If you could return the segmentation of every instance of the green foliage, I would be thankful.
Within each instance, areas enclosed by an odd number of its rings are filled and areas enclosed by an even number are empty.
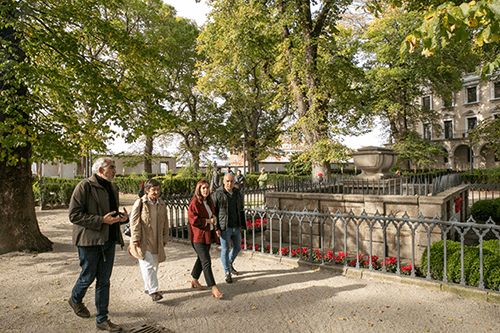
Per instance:
[[[430,258],[430,274],[433,279],[439,280],[443,280],[444,266],[444,241],[438,241],[431,245]],[[449,259],[452,254],[460,251],[460,242],[447,241],[446,243],[447,259],[448,257],[447,265],[449,266]],[[428,275],[427,274],[427,265],[428,267],[427,257],[428,257],[427,248],[423,251],[420,268],[424,276]],[[446,269],[449,270],[449,267]]]
[[[500,198],[493,200],[481,200],[474,202],[471,208],[471,213],[476,221],[480,221],[485,222],[491,217],[495,222],[500,222]]]
[[[347,161],[351,158],[351,154],[355,151],[338,142],[333,142],[329,140],[322,140],[317,142],[312,145],[311,149],[307,149],[302,152],[296,159],[296,163],[301,164],[307,165],[313,161],[320,163],[329,163],[327,164],[335,163],[341,166],[347,166]]]
[[[483,281],[486,288],[493,290],[498,290],[500,283],[500,254],[498,246],[498,240],[489,240],[483,242],[483,272],[484,276]],[[465,246],[464,251],[464,276],[466,284],[470,286],[479,286],[480,274],[480,250],[479,245],[475,247],[471,246]],[[449,282],[460,283],[461,277],[461,248],[459,242],[447,241],[447,278]],[[444,271],[444,241],[440,241],[431,245],[431,252],[430,271],[432,279],[442,280]],[[427,249],[423,252],[420,268],[423,274],[427,275]]]
[[[321,9],[314,7],[304,11],[307,2],[273,2],[212,0],[208,3],[213,6],[207,25],[200,37],[200,49],[207,57],[200,70],[207,74],[200,79],[200,85],[205,89],[223,98],[233,114],[227,122],[233,126],[227,127],[232,134],[231,144],[244,133],[249,151],[250,160],[263,159],[276,144],[277,134],[285,127],[292,125],[298,141],[305,142],[307,147],[313,150],[307,158],[314,159],[315,165],[321,160],[341,160],[325,146],[327,142],[342,134],[359,133],[367,129],[371,123],[367,120],[365,105],[361,100],[360,86],[364,83],[363,70],[357,65],[358,43],[349,29],[344,29],[339,23],[341,16],[352,1],[325,4]],[[298,119],[294,125],[289,116],[293,111]]]
[[[455,45],[461,45],[474,44],[478,53],[487,49],[488,44],[496,46],[500,40],[499,20],[497,3],[492,0],[478,0],[480,1],[462,2],[445,2],[428,8],[423,20],[417,30],[406,38],[405,49],[413,52],[423,45],[421,52],[425,56],[438,54],[440,47],[451,47]],[[489,59],[486,58],[479,70],[483,79],[500,67],[500,56],[494,47]]]
[[[394,144],[393,147],[398,155],[398,163],[405,161],[410,161],[414,163],[415,169],[419,166],[428,166],[437,162],[433,157],[438,156],[447,156],[446,152],[438,145],[430,141],[422,139],[418,133],[413,131],[407,131],[400,141]]]
[[[496,158],[500,158],[500,118],[485,118],[487,119],[480,120],[476,127],[470,132],[470,135],[472,140],[472,144],[478,144],[483,142],[487,142],[485,146],[488,149],[485,151],[491,151],[495,153]],[[497,176],[497,182],[500,182],[500,172],[498,172]]]
[[[366,100],[372,110],[387,120],[392,137],[395,142],[400,142],[408,131],[422,123],[432,125],[437,133],[440,128],[440,120],[437,110],[427,108],[414,102],[431,91],[437,96],[447,99],[462,88],[461,77],[462,73],[473,70],[478,57],[473,55],[468,45],[461,45],[446,49],[440,49],[433,57],[427,57],[421,53],[421,45],[415,46],[415,52],[401,52],[401,46],[404,42],[406,37],[414,31],[422,22],[422,14],[417,11],[411,11],[407,7],[399,8],[388,6],[380,6],[383,2],[378,4],[378,17],[370,22],[368,29],[363,29],[360,33],[365,41],[362,49],[369,55],[365,64],[367,77],[365,87],[369,90],[368,94],[370,98]]]
[[[196,187],[196,183],[205,177],[186,177],[168,178],[168,177],[163,180],[161,188],[162,188],[162,195],[167,196],[173,194],[192,194]]]
[[[472,175],[468,172],[462,174],[462,178],[464,183],[481,183],[500,184],[500,167],[496,168],[480,169],[473,169],[473,173]]]
[[[312,163],[309,161],[304,162],[300,159],[300,155],[299,153],[295,153],[291,155],[290,162],[289,162],[284,166],[285,168],[289,174],[293,174],[299,176],[311,176],[312,172]]]
[[[80,180],[76,179],[55,178],[47,177],[42,177],[42,179],[37,181],[36,179],[33,184],[36,201],[42,201],[43,206],[69,205],[70,199],[73,191],[76,186]]]

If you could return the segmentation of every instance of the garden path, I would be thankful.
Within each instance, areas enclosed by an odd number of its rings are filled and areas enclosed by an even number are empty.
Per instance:
[[[412,332],[500,332],[500,305],[428,289],[386,281],[353,278],[327,270],[310,268],[291,261],[278,262],[249,254],[239,255],[234,267],[243,273],[231,284],[225,283],[218,249],[212,251],[215,278],[225,299],[219,300],[210,297],[210,291],[198,291],[189,288],[190,272],[195,259],[194,250],[188,245],[171,241],[167,247],[167,261],[160,265],[159,274],[160,289],[165,299],[155,304],[142,292],[143,283],[137,262],[124,251],[118,250],[111,282],[110,318],[128,330],[147,324],[164,328],[171,332]],[[48,211],[36,211],[42,232],[54,242],[54,251],[40,254],[14,253],[0,255],[0,333],[15,332],[95,332],[94,284],[90,289],[84,301],[93,315],[89,320],[75,316],[67,301],[79,271],[76,249],[71,243],[71,224],[67,219],[68,210],[60,209]],[[130,208],[135,198],[131,196],[121,201]],[[199,281],[204,284],[203,276]]]

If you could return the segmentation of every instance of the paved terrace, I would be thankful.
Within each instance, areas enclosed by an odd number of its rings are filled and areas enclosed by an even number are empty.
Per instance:
[[[225,296],[222,300],[212,299],[210,291],[198,291],[189,288],[190,272],[195,260],[194,251],[189,244],[172,242],[167,247],[167,261],[161,264],[159,271],[160,289],[165,299],[158,303],[153,303],[148,296],[142,293],[143,283],[137,261],[124,252],[118,250],[111,282],[110,318],[130,331],[144,324],[165,328],[167,332],[415,332],[500,332],[500,304],[486,301],[487,293],[472,291],[469,297],[443,291],[444,285],[422,282],[422,286],[412,284],[415,280],[373,273],[369,275],[358,270],[343,271],[319,268],[288,259],[280,261],[249,252],[242,252],[235,263],[235,268],[243,273],[231,284],[225,283],[218,248],[212,250],[214,273],[220,289]],[[37,212],[42,232],[54,242],[54,252],[35,254],[10,253],[0,256],[0,333],[13,332],[95,332],[94,284],[90,289],[84,301],[93,315],[90,319],[76,317],[66,302],[79,273],[79,265],[75,247],[71,245],[71,225],[67,217],[67,209]],[[199,282],[205,282],[202,276]]]

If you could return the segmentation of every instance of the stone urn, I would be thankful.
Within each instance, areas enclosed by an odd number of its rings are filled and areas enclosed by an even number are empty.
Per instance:
[[[374,180],[398,177],[389,170],[396,165],[397,159],[397,154],[393,149],[373,146],[358,148],[357,152],[352,154],[355,166],[363,172],[355,178]]]

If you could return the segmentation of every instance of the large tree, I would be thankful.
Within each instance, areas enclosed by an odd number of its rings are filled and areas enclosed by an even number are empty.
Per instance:
[[[2,0],[0,4],[0,111],[0,201],[2,205],[0,212],[0,253],[19,250],[46,251],[51,249],[51,242],[41,234],[36,220],[34,199],[32,188],[31,165],[32,161],[60,159],[73,162],[83,150],[105,151],[105,141],[112,135],[111,123],[121,117],[124,98],[129,94],[122,84],[125,69],[117,60],[119,54],[125,54],[140,46],[134,40],[126,38],[127,34],[113,19],[120,11],[121,2],[96,0],[73,2],[64,0],[30,1],[25,2]]]
[[[442,49],[433,56],[427,57],[420,52],[402,52],[401,48],[408,34],[418,27],[422,19],[422,14],[417,11],[413,11],[397,8],[384,7],[363,33],[364,42],[364,50],[367,60],[364,65],[367,79],[365,87],[370,91],[371,97],[368,102],[373,112],[380,115],[387,121],[392,140],[396,143],[403,159],[408,160],[407,155],[412,152],[403,152],[404,148],[412,149],[414,137],[413,132],[419,124],[427,124],[434,127],[436,131],[440,131],[439,114],[437,109],[427,107],[420,102],[420,98],[431,93],[442,98],[450,104],[452,93],[456,92],[461,89],[461,76],[473,68],[478,59],[472,54],[470,46],[466,44],[447,49]],[[429,146],[428,149],[436,149]]]
[[[176,101],[176,97],[183,84],[184,77],[192,76],[196,57],[196,41],[199,31],[195,24],[187,19],[176,17],[176,13],[173,7],[165,4],[160,0],[126,0],[123,12],[118,18],[129,36],[141,42],[142,47],[122,56],[119,60],[127,64],[127,79],[125,83],[130,86],[131,94],[128,98],[129,105],[134,112],[127,112],[118,124],[126,131],[126,141],[130,143],[136,141],[139,137],[143,137],[145,144],[141,154],[146,172],[151,172],[151,163],[153,158],[154,140],[159,135],[180,125],[180,122],[168,105]]]
[[[307,151],[317,152],[312,154],[313,175],[322,174],[329,178],[331,161],[321,157],[338,134],[354,133],[359,129],[357,120],[364,118],[359,114],[362,108],[359,102],[359,87],[362,80],[362,71],[355,62],[356,46],[348,32],[338,25],[342,14],[352,1],[311,1],[307,0],[287,1],[270,1],[212,0],[207,2],[213,7],[206,29],[206,37],[201,44],[203,48],[208,48],[212,63],[217,65],[206,81],[211,81],[215,76],[230,74],[231,78],[258,78],[260,92],[276,94],[263,105],[265,111],[277,110],[291,100],[298,119],[294,129],[305,142]],[[239,94],[256,93],[247,89],[257,81],[232,80],[239,88]],[[234,86],[227,84],[218,89],[222,90],[226,88],[233,98]],[[262,101],[254,99],[248,109]],[[212,49],[217,51],[211,54]]]

